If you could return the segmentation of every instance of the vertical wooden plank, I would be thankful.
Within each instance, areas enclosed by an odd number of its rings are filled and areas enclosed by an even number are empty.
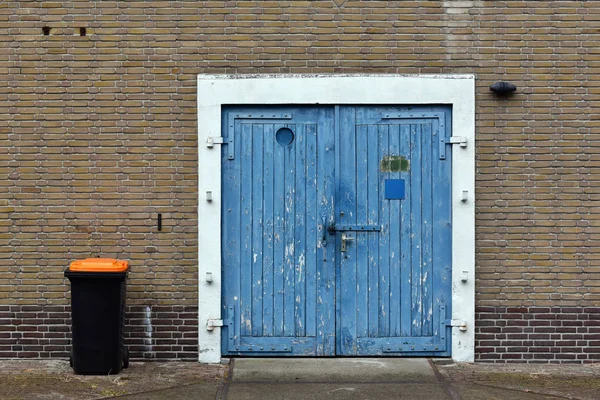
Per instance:
[[[452,146],[446,146],[446,160],[439,160],[439,147],[434,145],[432,158],[433,186],[433,240],[435,244],[433,248],[433,285],[434,307],[433,328],[434,334],[439,334],[436,329],[441,319],[451,315],[451,299],[450,286],[452,270],[452,223],[451,170],[453,150]],[[442,135],[451,136],[451,128],[450,113],[447,109],[433,128],[437,136]],[[439,304],[445,304],[447,315],[443,316],[439,313]],[[448,333],[447,338],[452,337]]]
[[[240,332],[241,336],[251,336],[252,332],[252,263],[253,259],[252,254],[252,244],[253,210],[252,199],[253,177],[252,171],[253,165],[252,124],[246,123],[241,123],[241,136],[240,140],[241,144],[241,207],[242,211],[241,224],[241,245],[240,278],[241,287],[240,294],[240,313],[241,323]]]
[[[368,176],[367,181],[368,203],[368,219],[367,223],[371,225],[379,225],[380,221],[379,217],[380,203],[384,201],[379,184],[380,183],[379,136],[377,125],[369,125],[367,136],[368,161],[367,166]],[[379,281],[378,277],[379,251],[379,242],[380,232],[369,232],[368,237],[368,284],[368,337],[377,337],[379,324]]]
[[[286,170],[284,148],[277,143],[274,143],[274,184],[273,188],[274,194],[274,274],[273,278],[274,302],[274,307],[273,311],[274,319],[274,336],[280,337],[284,335],[284,307],[285,247],[285,172]],[[284,125],[276,124],[273,127],[275,132]]]
[[[389,293],[390,336],[399,336],[401,332],[401,302],[402,304],[400,281],[401,256],[400,249],[400,224],[401,220],[400,211],[400,202],[405,200],[386,200],[389,205],[389,216],[390,220],[389,231],[390,260]],[[403,154],[400,151],[399,125],[393,124],[388,126],[389,132],[389,151],[390,155],[399,156]],[[401,176],[400,171],[392,171],[389,175],[389,179],[400,179]]]
[[[240,164],[241,160],[239,156],[232,160],[228,160],[226,146],[222,150],[222,174],[223,178],[222,209],[222,218],[223,222],[222,237],[223,278],[224,286],[223,295],[225,300],[223,304],[223,315],[227,315],[227,309],[229,305],[237,306],[240,290],[239,270],[241,245],[240,240],[241,232],[240,228],[241,206]],[[234,143],[236,147],[235,154],[240,154],[241,142],[238,122],[238,130],[234,130],[233,119],[227,118],[231,110],[223,113],[224,128],[227,132],[227,136],[236,135]],[[236,334],[239,335],[239,315],[236,315],[236,326],[228,326],[222,333],[223,349],[228,345],[227,337],[230,329],[237,330]]]
[[[340,107],[340,121],[339,156],[340,160],[339,179],[339,194],[337,200],[339,204],[338,220],[340,224],[356,225],[357,206],[356,201],[357,184],[356,179],[356,140],[354,107]],[[348,355],[356,354],[356,312],[357,308],[356,297],[357,288],[356,247],[356,240],[348,243],[346,251],[340,253],[340,317],[338,321],[341,326],[340,338],[343,354]],[[343,234],[356,239],[356,232],[339,232],[337,236],[341,246],[341,238]]]
[[[382,223],[379,245],[379,328],[378,337],[385,337],[389,336],[390,329],[389,320],[389,267],[390,245],[389,241],[390,223],[390,215],[388,201],[382,200],[380,206],[380,219]],[[389,134],[387,125],[378,125],[378,131],[380,148],[379,149],[379,161],[390,154],[389,149]],[[385,179],[389,178],[389,172],[380,173],[379,187],[384,189],[385,183]]]
[[[284,336],[295,336],[294,290],[295,250],[295,201],[296,181],[295,176],[296,170],[295,165],[296,151],[295,153],[296,144],[293,142],[284,148],[285,160],[285,167],[284,171],[285,177],[284,243],[284,306],[283,310],[284,314]],[[296,131],[296,124],[285,125],[294,132]]]
[[[334,155],[335,159],[334,176],[334,196],[332,224],[337,224],[339,220],[339,215],[341,207],[340,175],[341,171],[341,156],[340,156],[342,141],[340,137],[341,133],[342,113],[343,108],[337,104],[334,108],[334,119],[335,123],[334,128]],[[335,274],[335,295],[334,299],[335,303],[335,350],[336,354],[343,354],[342,341],[341,339],[342,335],[341,310],[342,304],[341,299],[342,295],[341,282],[341,266],[343,258],[343,254],[339,251],[340,240],[339,235],[335,234],[335,242],[334,251],[336,255]]]
[[[421,245],[422,233],[422,208],[421,204],[422,198],[421,193],[422,177],[421,142],[420,138],[421,132],[421,128],[420,124],[412,124],[411,129],[411,205],[412,210],[411,215],[411,251],[412,257],[411,280],[411,302],[412,336],[421,336],[422,332],[421,315],[422,308],[421,285],[422,243]]]
[[[400,145],[401,151],[407,159],[409,171],[402,172],[401,175],[405,180],[405,199],[401,201],[400,218],[400,230],[401,268],[400,275],[401,295],[402,299],[400,312],[401,318],[401,336],[410,336],[412,323],[411,314],[411,274],[412,264],[411,241],[411,214],[412,190],[411,171],[413,168],[411,156],[411,124],[402,124],[400,127]]]
[[[369,289],[368,232],[356,232],[356,241],[350,245],[356,244],[356,301],[357,337],[368,337],[368,320],[369,316],[368,303]],[[356,145],[355,149],[356,155],[356,224],[361,225],[367,224],[368,217],[368,150],[367,146],[368,136],[368,130],[373,129],[373,126],[361,125],[356,125]]]
[[[306,336],[316,336],[316,328],[317,306],[316,298],[317,294],[316,289],[317,267],[317,248],[319,245],[318,241],[317,228],[320,223],[317,213],[317,206],[318,202],[317,195],[317,149],[316,124],[306,124],[306,131],[306,228],[305,247],[306,257],[305,261],[306,281],[305,300],[306,306]]]
[[[331,168],[338,165],[336,132],[338,125],[338,107],[331,108],[323,108],[318,111],[318,130],[316,135],[317,143],[317,190],[319,213],[321,229],[319,233],[320,238],[326,237],[326,242],[319,241],[319,251],[317,255],[317,299],[318,313],[317,328],[319,339],[319,352],[323,355],[334,355],[336,351],[336,320],[337,316],[336,297],[336,290],[339,276],[337,270],[336,236],[327,233],[327,227],[335,221],[335,208],[334,199],[336,192],[335,174],[337,167]]]
[[[263,289],[262,276],[263,268],[262,264],[263,258],[263,252],[262,248],[263,242],[263,183],[263,124],[252,124],[252,134],[251,139],[253,149],[252,178],[252,282],[252,336],[262,336],[262,299]]]
[[[294,254],[295,258],[294,265],[294,291],[295,337],[302,337],[306,336],[305,316],[306,284],[305,286],[306,260],[306,231],[305,227],[306,209],[306,155],[305,124],[297,124],[295,132],[295,203]]]
[[[274,289],[273,285],[274,249],[274,152],[274,133],[272,124],[265,124],[263,134],[264,153],[263,166],[264,215],[263,256],[263,275],[262,279],[263,285],[263,291],[262,295],[263,303],[263,316],[262,320],[263,336],[274,336],[273,323]]]
[[[433,323],[432,282],[433,282],[432,267],[433,258],[432,251],[433,247],[432,236],[433,202],[432,183],[432,154],[433,148],[431,123],[422,124],[421,139],[421,147],[423,168],[422,177],[422,197],[423,201],[422,206],[422,265],[421,277],[422,317],[422,335],[427,336],[431,336]]]

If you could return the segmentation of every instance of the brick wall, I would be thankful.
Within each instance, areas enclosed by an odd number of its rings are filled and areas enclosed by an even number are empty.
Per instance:
[[[125,321],[124,334],[131,357],[147,359],[172,359],[193,360],[197,359],[197,331],[198,327],[197,306],[128,306],[125,311],[127,317]],[[60,305],[0,305],[0,358],[30,358],[51,357],[68,358],[71,346],[71,321],[70,306]]]
[[[519,361],[538,362],[598,362],[600,358],[600,307],[479,307],[476,314],[478,320],[476,345],[479,360],[499,362]]]
[[[599,138],[600,54],[598,50],[600,10],[599,1],[345,1],[266,1],[135,1],[28,1],[0,2],[0,303],[0,356],[64,356],[64,325],[69,293],[62,273],[70,260],[99,255],[131,260],[128,321],[135,357],[149,357],[151,344],[157,356],[186,358],[194,352],[193,343],[180,340],[194,336],[193,312],[197,302],[197,227],[196,74],[208,73],[474,73],[477,77],[477,251],[478,359],[505,361],[509,353],[522,354],[518,360],[546,361],[533,346],[517,345],[520,351],[508,351],[507,341],[524,341],[521,330],[498,325],[503,321],[535,321],[549,309],[558,310],[583,322],[600,299],[600,220],[598,216],[600,149],[594,140]],[[491,95],[487,87],[500,79],[518,84],[519,93],[506,100]],[[553,362],[572,360],[570,346],[553,344]],[[597,354],[594,338],[581,339],[581,354]],[[511,313],[506,308],[524,309],[522,318],[497,316]],[[528,335],[542,333],[543,325],[527,324]],[[144,320],[148,306],[153,327],[149,338]],[[157,213],[163,215],[163,231],[156,231]],[[31,324],[11,322],[18,319],[41,321]],[[491,339],[487,327],[500,328]]]

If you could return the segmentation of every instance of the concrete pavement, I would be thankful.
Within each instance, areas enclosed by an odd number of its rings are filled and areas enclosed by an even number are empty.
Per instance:
[[[447,398],[432,369],[425,359],[303,359],[236,359],[233,365],[233,372],[226,395],[228,400],[267,399],[382,399],[401,398],[424,399],[440,399]]]
[[[427,359],[407,358],[403,359],[379,358],[347,359],[237,359],[233,361],[233,368],[218,399],[237,400],[266,399],[286,399],[291,400],[310,399],[347,400],[362,399],[407,399],[424,400],[517,399],[531,400],[561,398],[547,395],[479,385],[472,383],[454,383],[441,373],[435,363]]]
[[[152,400],[159,399],[178,400],[197,399],[201,400],[294,399],[375,399],[472,400],[476,399],[505,400],[571,399],[576,400],[600,400],[600,364],[457,364],[445,360],[377,358],[256,359],[232,359],[229,365],[205,365],[192,362],[132,362],[129,368],[116,375],[102,376],[86,376],[74,375],[66,360],[0,360],[0,399],[95,399],[114,398],[130,400]]]

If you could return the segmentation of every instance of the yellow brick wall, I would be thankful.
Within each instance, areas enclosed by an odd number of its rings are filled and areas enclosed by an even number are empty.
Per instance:
[[[592,306],[600,301],[600,189],[597,184],[600,165],[599,127],[600,67],[600,1],[345,1],[303,1],[0,1],[0,286],[0,305],[66,305],[69,297],[62,273],[69,261],[97,254],[131,260],[129,305],[197,305],[197,169],[196,75],[206,73],[384,73],[427,74],[472,73],[476,75],[477,195],[476,234],[477,306]],[[487,87],[500,79],[515,83],[520,89],[510,99],[498,99]],[[163,214],[163,232],[156,232],[157,213]],[[50,35],[44,36],[41,28],[50,27]],[[86,36],[79,36],[80,27],[86,27]]]

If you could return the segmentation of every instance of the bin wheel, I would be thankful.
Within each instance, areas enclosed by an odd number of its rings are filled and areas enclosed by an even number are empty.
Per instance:
[[[69,363],[70,367],[73,367],[74,362],[73,349],[71,349],[70,352],[69,359]]]
[[[123,368],[126,369],[128,368],[129,364],[129,354],[128,347],[126,346],[124,347],[123,358]]]

